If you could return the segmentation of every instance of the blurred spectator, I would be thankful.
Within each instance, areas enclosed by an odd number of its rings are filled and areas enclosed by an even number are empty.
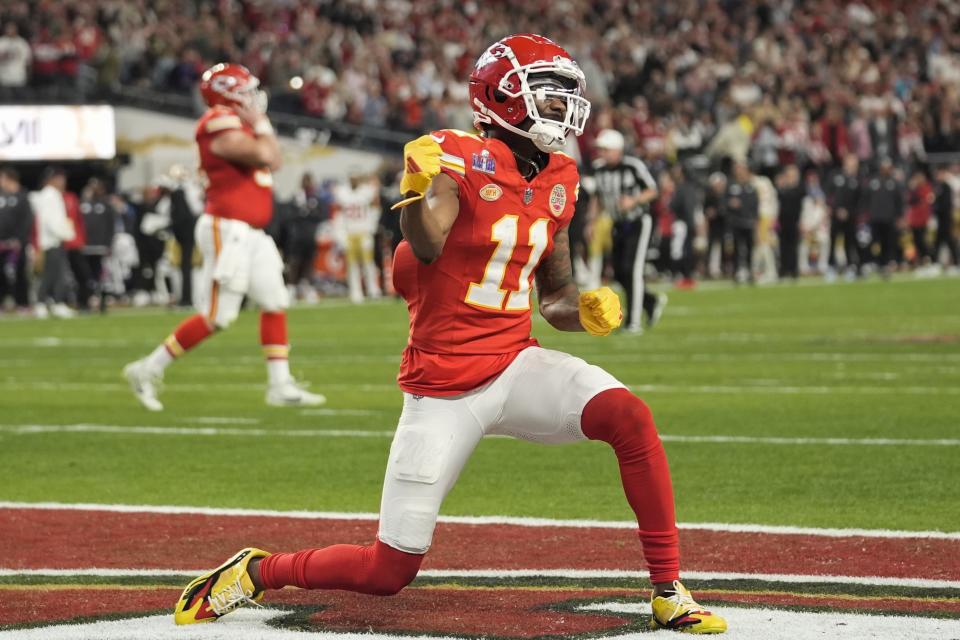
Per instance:
[[[856,238],[857,222],[860,213],[862,185],[862,179],[859,173],[859,158],[853,153],[848,153],[843,159],[842,169],[834,173],[828,180],[826,186],[827,201],[830,213],[830,247],[828,259],[829,268],[836,270],[838,266],[836,252],[838,239],[842,238],[844,253],[844,262],[848,277],[853,277],[859,273],[859,258]]]
[[[779,209],[779,235],[780,263],[779,274],[781,278],[791,278],[796,279],[799,275],[799,259],[800,225],[804,199],[806,195],[806,188],[801,182],[800,172],[796,164],[789,164],[777,178],[777,186]]]
[[[374,237],[380,216],[379,189],[377,180],[355,169],[347,182],[339,185],[333,191],[337,214],[334,221],[340,243],[344,247],[347,258],[347,277],[350,300],[355,303],[363,303],[364,297],[379,298],[383,294],[379,282],[379,275],[374,259]]]
[[[704,198],[704,213],[707,223],[707,260],[706,271],[711,278],[720,278],[722,274],[726,229],[724,205],[724,197],[726,192],[727,178],[723,173],[717,172],[710,175],[706,192]]]
[[[82,256],[86,263],[86,271],[89,277],[86,282],[78,282],[78,302],[82,309],[87,307],[91,296],[97,296],[99,311],[106,312],[106,298],[104,288],[104,260],[110,253],[115,233],[118,213],[107,192],[106,185],[98,178],[91,178],[81,194],[80,209],[86,234],[86,240]]]
[[[22,313],[29,311],[29,293],[30,283],[27,265],[28,251],[33,224],[33,215],[27,194],[21,187],[17,171],[10,167],[1,167],[0,172],[0,311],[3,308],[7,295],[11,294],[18,311]]]
[[[86,230],[78,196],[71,191],[63,191],[63,198],[68,218],[74,230],[74,237],[63,244],[67,257],[67,262],[75,284],[76,304],[77,309],[81,311],[89,311],[89,301],[93,288],[91,283],[93,276],[83,252],[86,246]]]
[[[753,177],[753,183],[757,193],[758,201],[758,219],[752,267],[759,283],[775,282],[777,278],[777,264],[775,251],[776,243],[775,229],[779,215],[779,204],[777,191],[769,176],[756,173]]]
[[[950,174],[949,169],[945,166],[940,166],[936,172],[936,181],[934,187],[934,197],[933,212],[936,219],[937,227],[936,239],[933,246],[932,258],[935,262],[939,262],[939,256],[942,248],[946,248],[948,252],[954,268],[960,267],[960,254],[955,233],[954,208],[954,200],[951,186],[949,182]]]
[[[759,204],[757,194],[748,165],[743,160],[735,163],[733,177],[726,189],[723,205],[727,227],[733,235],[734,247],[734,278],[737,283],[755,282],[752,266],[754,241],[759,213]]]
[[[908,198],[907,224],[910,229],[913,241],[914,251],[913,265],[925,265],[930,263],[931,255],[927,238],[933,203],[935,198],[932,187],[928,181],[924,170],[918,167],[913,171],[908,184],[909,191]]]
[[[71,318],[75,313],[65,304],[67,293],[67,258],[64,243],[74,239],[76,232],[68,217],[63,194],[66,190],[66,176],[63,169],[52,167],[44,171],[43,188],[39,191],[30,194],[30,201],[36,217],[37,244],[42,254],[43,270],[40,284],[37,293],[37,302],[35,310],[37,318],[46,318],[51,314],[59,318]]]
[[[806,194],[803,202],[800,220],[800,236],[799,263],[801,276],[813,273],[824,274],[828,271],[829,217],[826,206],[826,198],[820,183],[819,172],[812,169],[806,172],[804,189]]]
[[[888,158],[881,160],[878,175],[869,179],[864,190],[865,208],[868,213],[873,242],[880,244],[880,253],[876,260],[884,276],[889,275],[892,266],[897,257],[898,225],[904,213],[903,187],[895,176],[893,162]]]
[[[13,95],[13,91],[21,90],[27,83],[31,58],[31,50],[27,41],[19,35],[17,24],[11,21],[4,24],[3,29],[3,34],[0,38],[0,97],[7,98]]]
[[[285,246],[289,273],[289,285],[295,288],[293,297],[312,302],[317,298],[313,285],[314,263],[317,252],[317,233],[319,224],[330,218],[331,194],[322,191],[316,184],[314,177],[309,173],[304,173],[301,179],[301,186],[294,196],[292,217],[287,221],[288,229]]]
[[[169,228],[179,248],[177,255],[173,257],[174,266],[178,266],[180,271],[180,295],[177,304],[182,307],[193,307],[193,270],[195,242],[194,237],[194,230],[198,216],[203,212],[203,189],[191,176],[187,169],[180,165],[171,165],[164,180],[165,196],[157,206],[158,210],[162,208],[169,217]]]
[[[695,287],[694,276],[694,261],[693,242],[696,229],[696,216],[701,207],[701,195],[699,186],[690,178],[682,165],[677,165],[672,172],[675,188],[670,207],[675,217],[673,228],[673,241],[671,247],[671,258],[675,263],[674,273],[678,273],[680,277],[677,288],[691,288]]]

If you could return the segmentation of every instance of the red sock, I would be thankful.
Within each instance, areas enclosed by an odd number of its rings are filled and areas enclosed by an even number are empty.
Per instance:
[[[261,312],[260,319],[260,335],[265,357],[269,360],[287,359],[289,352],[286,317],[285,312]]]
[[[587,403],[581,418],[581,429],[588,438],[607,442],[613,447],[619,462],[622,482],[627,499],[637,518],[640,538],[653,583],[670,582],[679,578],[679,538],[676,526],[673,493],[667,459],[650,411],[646,404],[626,389],[618,388],[601,392]]]
[[[414,580],[424,555],[406,553],[395,549],[378,540],[371,546],[345,545],[336,545],[320,549],[310,549],[292,553],[275,553],[261,561],[259,567],[261,582],[267,589],[277,589],[287,586],[295,586],[306,589],[339,589],[374,595],[394,595]]]
[[[164,345],[171,356],[175,358],[190,350],[209,336],[214,332],[213,328],[209,325],[206,318],[201,314],[196,314],[183,321],[165,341]]]

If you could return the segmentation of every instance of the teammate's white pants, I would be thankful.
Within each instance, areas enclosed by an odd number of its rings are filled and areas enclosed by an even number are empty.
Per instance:
[[[195,239],[203,257],[201,284],[196,295],[198,311],[206,316],[211,323],[220,328],[226,328],[238,315],[244,296],[248,296],[264,310],[270,312],[286,309],[289,305],[289,297],[283,279],[283,263],[274,241],[263,231],[238,220],[225,219],[205,214],[198,220],[195,230]]]
[[[370,298],[378,298],[383,295],[379,283],[379,272],[374,261],[374,236],[369,233],[348,233],[346,247],[348,288],[351,301],[358,303],[364,300],[364,286],[367,294]]]
[[[404,406],[392,444],[384,481],[378,539],[394,548],[411,553],[425,553],[430,546],[441,503],[454,484],[476,446],[484,435],[504,435],[547,444],[564,444],[586,439],[581,430],[581,415],[588,401],[602,391],[625,386],[606,371],[569,354],[531,346],[524,350],[502,374],[483,387],[455,397],[427,397],[404,393]]]

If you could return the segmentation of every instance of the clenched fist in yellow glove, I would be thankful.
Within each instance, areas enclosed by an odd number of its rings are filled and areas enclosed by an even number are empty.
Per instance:
[[[400,187],[401,195],[414,194],[393,205],[390,209],[394,210],[405,206],[424,197],[433,179],[440,173],[442,149],[434,138],[430,135],[424,135],[406,144],[404,148],[404,174],[401,180]]]
[[[622,317],[621,305],[618,295],[608,287],[602,287],[598,289],[581,293],[579,299],[579,316],[581,324],[588,333],[595,336],[606,336],[621,325]]]

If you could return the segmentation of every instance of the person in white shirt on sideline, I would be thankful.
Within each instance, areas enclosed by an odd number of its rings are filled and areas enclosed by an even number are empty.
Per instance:
[[[30,201],[35,213],[38,245],[43,254],[43,272],[37,295],[35,313],[38,318],[47,318],[50,314],[60,318],[74,317],[75,313],[65,304],[67,283],[66,278],[67,258],[63,243],[74,238],[75,231],[67,215],[63,194],[66,188],[66,176],[62,168],[50,167],[44,173],[42,190],[30,194]]]

